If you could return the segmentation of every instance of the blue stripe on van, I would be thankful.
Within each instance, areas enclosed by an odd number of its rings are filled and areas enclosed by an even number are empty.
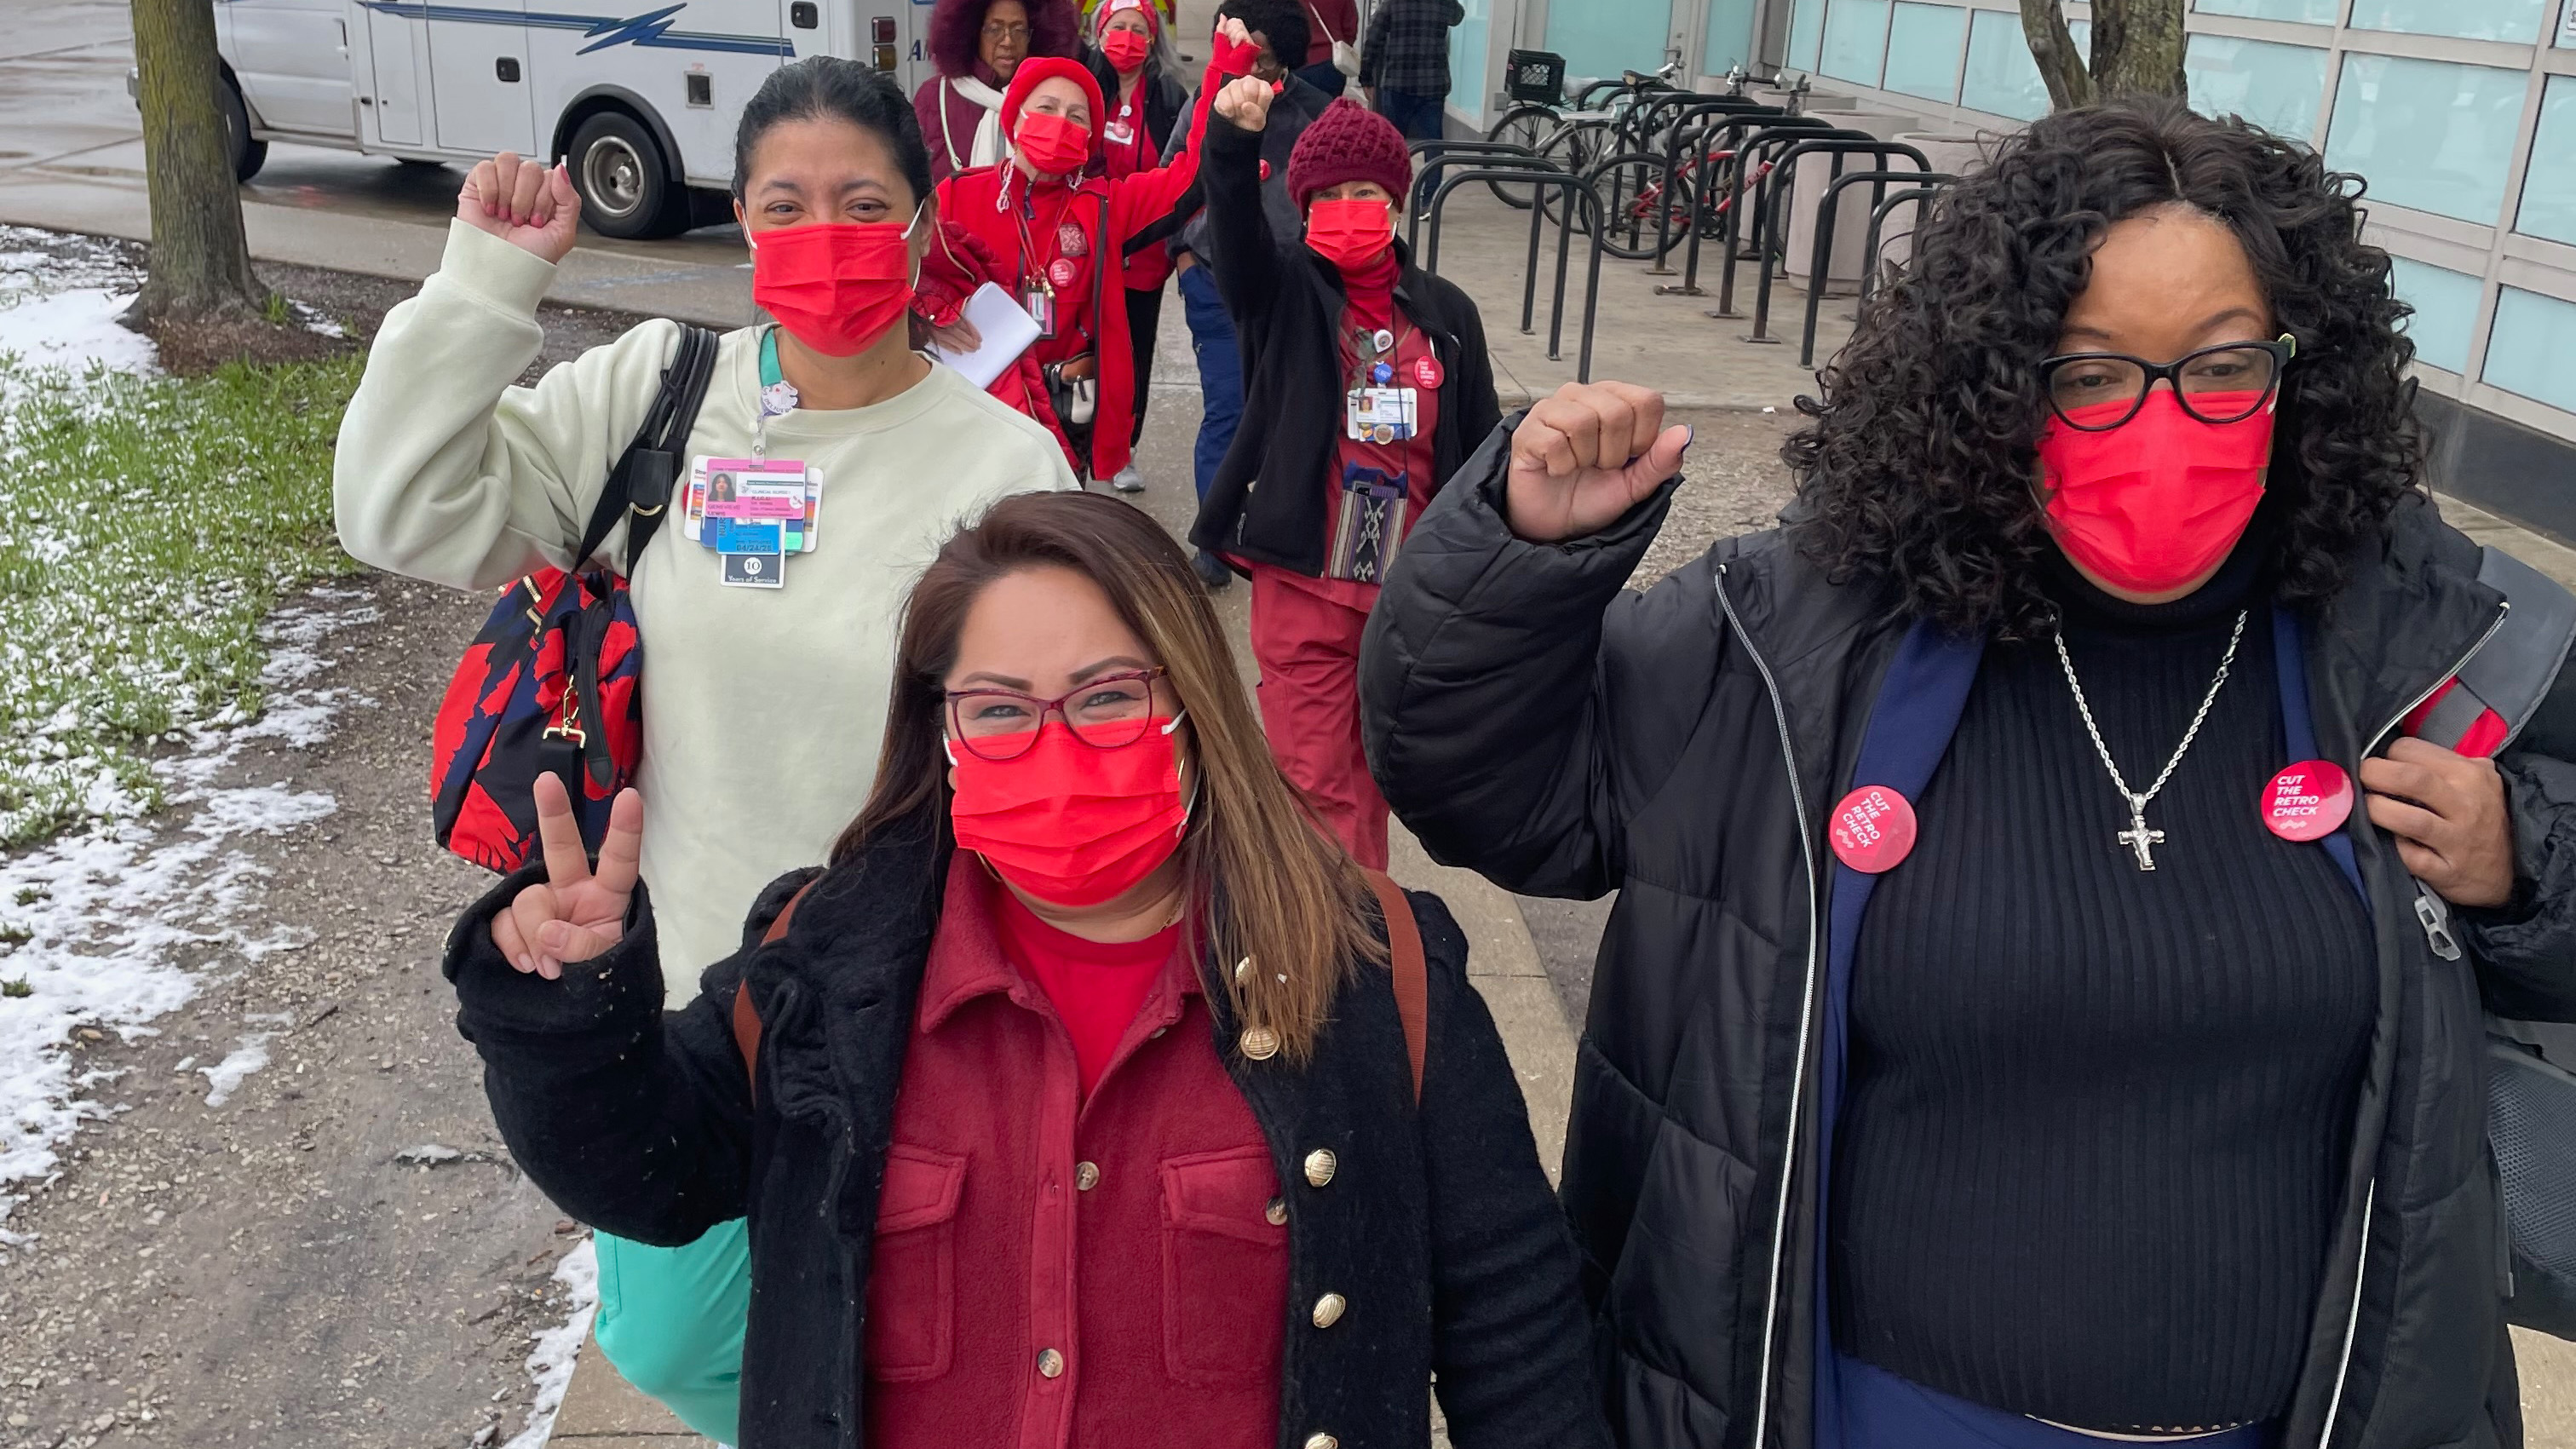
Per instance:
[[[597,38],[576,53],[585,54],[619,45],[653,48],[747,54],[793,59],[794,43],[782,38],[671,30],[673,20],[686,6],[686,0],[625,19],[571,14],[507,10],[434,3],[429,0],[361,0],[365,8],[401,18],[580,32]]]

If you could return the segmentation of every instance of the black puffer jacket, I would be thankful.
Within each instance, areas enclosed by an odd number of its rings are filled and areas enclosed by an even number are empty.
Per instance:
[[[1822,818],[1846,788],[1878,683],[1908,624],[1885,593],[1830,584],[1777,533],[1724,541],[1642,595],[1622,591],[1668,508],[1669,489],[1602,534],[1558,546],[1518,541],[1500,516],[1505,434],[1498,431],[1424,515],[1371,618],[1361,676],[1367,750],[1389,801],[1435,855],[1535,895],[1620,895],[1603,940],[1577,1072],[1562,1195],[1587,1256],[1614,1427],[1632,1449],[1802,1449],[1812,1441],[1815,1035],[1828,874]],[[2350,834],[2374,907],[2381,1000],[2346,1191],[2284,1441],[2294,1449],[2488,1449],[2520,1443],[2498,1196],[2484,1137],[2483,998],[2501,1014],[2564,1020],[2576,1014],[2576,771],[2538,722],[2501,762],[2515,824],[2522,904],[2509,915],[2460,925],[2468,959],[2437,956],[2418,917],[2417,885],[2358,811]],[[2476,651],[2501,613],[2500,596],[2477,581],[2478,549],[2411,499],[2313,626],[2307,674],[2319,752],[2349,768],[2380,747],[2402,714]],[[2543,718],[2565,718],[2566,679]]]
[[[445,967],[460,996],[459,1027],[482,1055],[493,1113],[518,1164],[569,1215],[638,1242],[684,1245],[720,1221],[749,1217],[752,1289],[740,1384],[742,1449],[855,1449],[864,1443],[863,1305],[895,1101],[949,856],[922,831],[916,844],[880,843],[822,877],[774,944],[759,939],[810,871],[782,878],[752,910],[742,952],[707,970],[693,1003],[667,1015],[649,910],[642,898],[619,946],[551,982],[514,972],[489,942],[489,923],[543,868],[509,877],[468,912],[449,940]],[[1230,1049],[1236,1027],[1215,962],[1199,963],[1220,1053],[1269,1143],[1279,1181],[1289,1185],[1289,1304],[1278,1437],[1282,1449],[1335,1440],[1346,1449],[1418,1449],[1429,1437],[1427,1386],[1434,1376],[1453,1442],[1468,1449],[1608,1449],[1592,1381],[1573,1250],[1541,1172],[1522,1097],[1492,1020],[1466,975],[1467,942],[1439,899],[1412,896],[1428,959],[1427,1054],[1418,1110],[1388,971],[1356,968],[1307,1067],[1248,1061]],[[730,1025],[736,987],[746,983],[763,1024],[756,1101]],[[1329,1329],[1294,1311],[1332,1285],[1372,1284]],[[1339,1169],[1314,1188],[1301,1165],[1315,1148],[1332,1149]]]

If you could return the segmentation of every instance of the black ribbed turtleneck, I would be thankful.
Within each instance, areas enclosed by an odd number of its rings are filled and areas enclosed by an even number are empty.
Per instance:
[[[2250,534],[2210,583],[2183,601],[2146,607],[2111,599],[2056,559],[2046,585],[2062,607],[2067,645],[2105,741],[2132,785],[2144,790],[2177,744],[2216,671],[2239,607],[2252,608],[2232,669],[2197,740],[2147,814],[2165,836],[2150,874],[2114,839],[2129,815],[2086,734],[2050,639],[1989,646],[1949,751],[1916,803],[1921,835],[1909,859],[1879,881],[1859,937],[1849,1006],[1850,1046],[1830,1205],[1832,1325],[1842,1351],[1929,1387],[2008,1411],[2103,1430],[2210,1428],[2271,1418],[2288,1406],[2320,1285],[2377,994],[2372,940],[2359,899],[2322,847],[2279,841],[2258,820],[2258,793],[2287,759],[2266,609],[2265,538]]]

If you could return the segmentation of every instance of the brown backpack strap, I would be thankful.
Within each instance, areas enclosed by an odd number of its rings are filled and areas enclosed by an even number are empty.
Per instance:
[[[1394,994],[1401,1019],[1416,1105],[1420,1103],[1427,1050],[1427,973],[1425,952],[1416,919],[1404,892],[1387,875],[1374,871],[1364,871],[1379,901],[1387,929]]]
[[[757,1088],[756,1064],[763,1027],[746,982],[737,985],[731,1013],[732,1031],[755,1096]],[[814,883],[810,881],[794,894],[765,931],[761,944],[765,945],[778,940],[786,934],[794,911]]]

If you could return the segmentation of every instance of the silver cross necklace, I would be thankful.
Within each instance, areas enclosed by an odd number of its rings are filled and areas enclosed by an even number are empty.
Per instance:
[[[2068,653],[2062,628],[2055,636],[2056,651],[2090,740],[2116,787],[2129,807],[2132,828],[2115,834],[2117,843],[2133,852],[2140,871],[2155,870],[2151,847],[2165,842],[2165,832],[2148,828],[2145,808],[2164,787],[2191,746],[2227,678],[2244,630],[2249,611],[2240,610],[2216,675],[2176,749],[2145,792],[2131,790],[2098,729]]]

